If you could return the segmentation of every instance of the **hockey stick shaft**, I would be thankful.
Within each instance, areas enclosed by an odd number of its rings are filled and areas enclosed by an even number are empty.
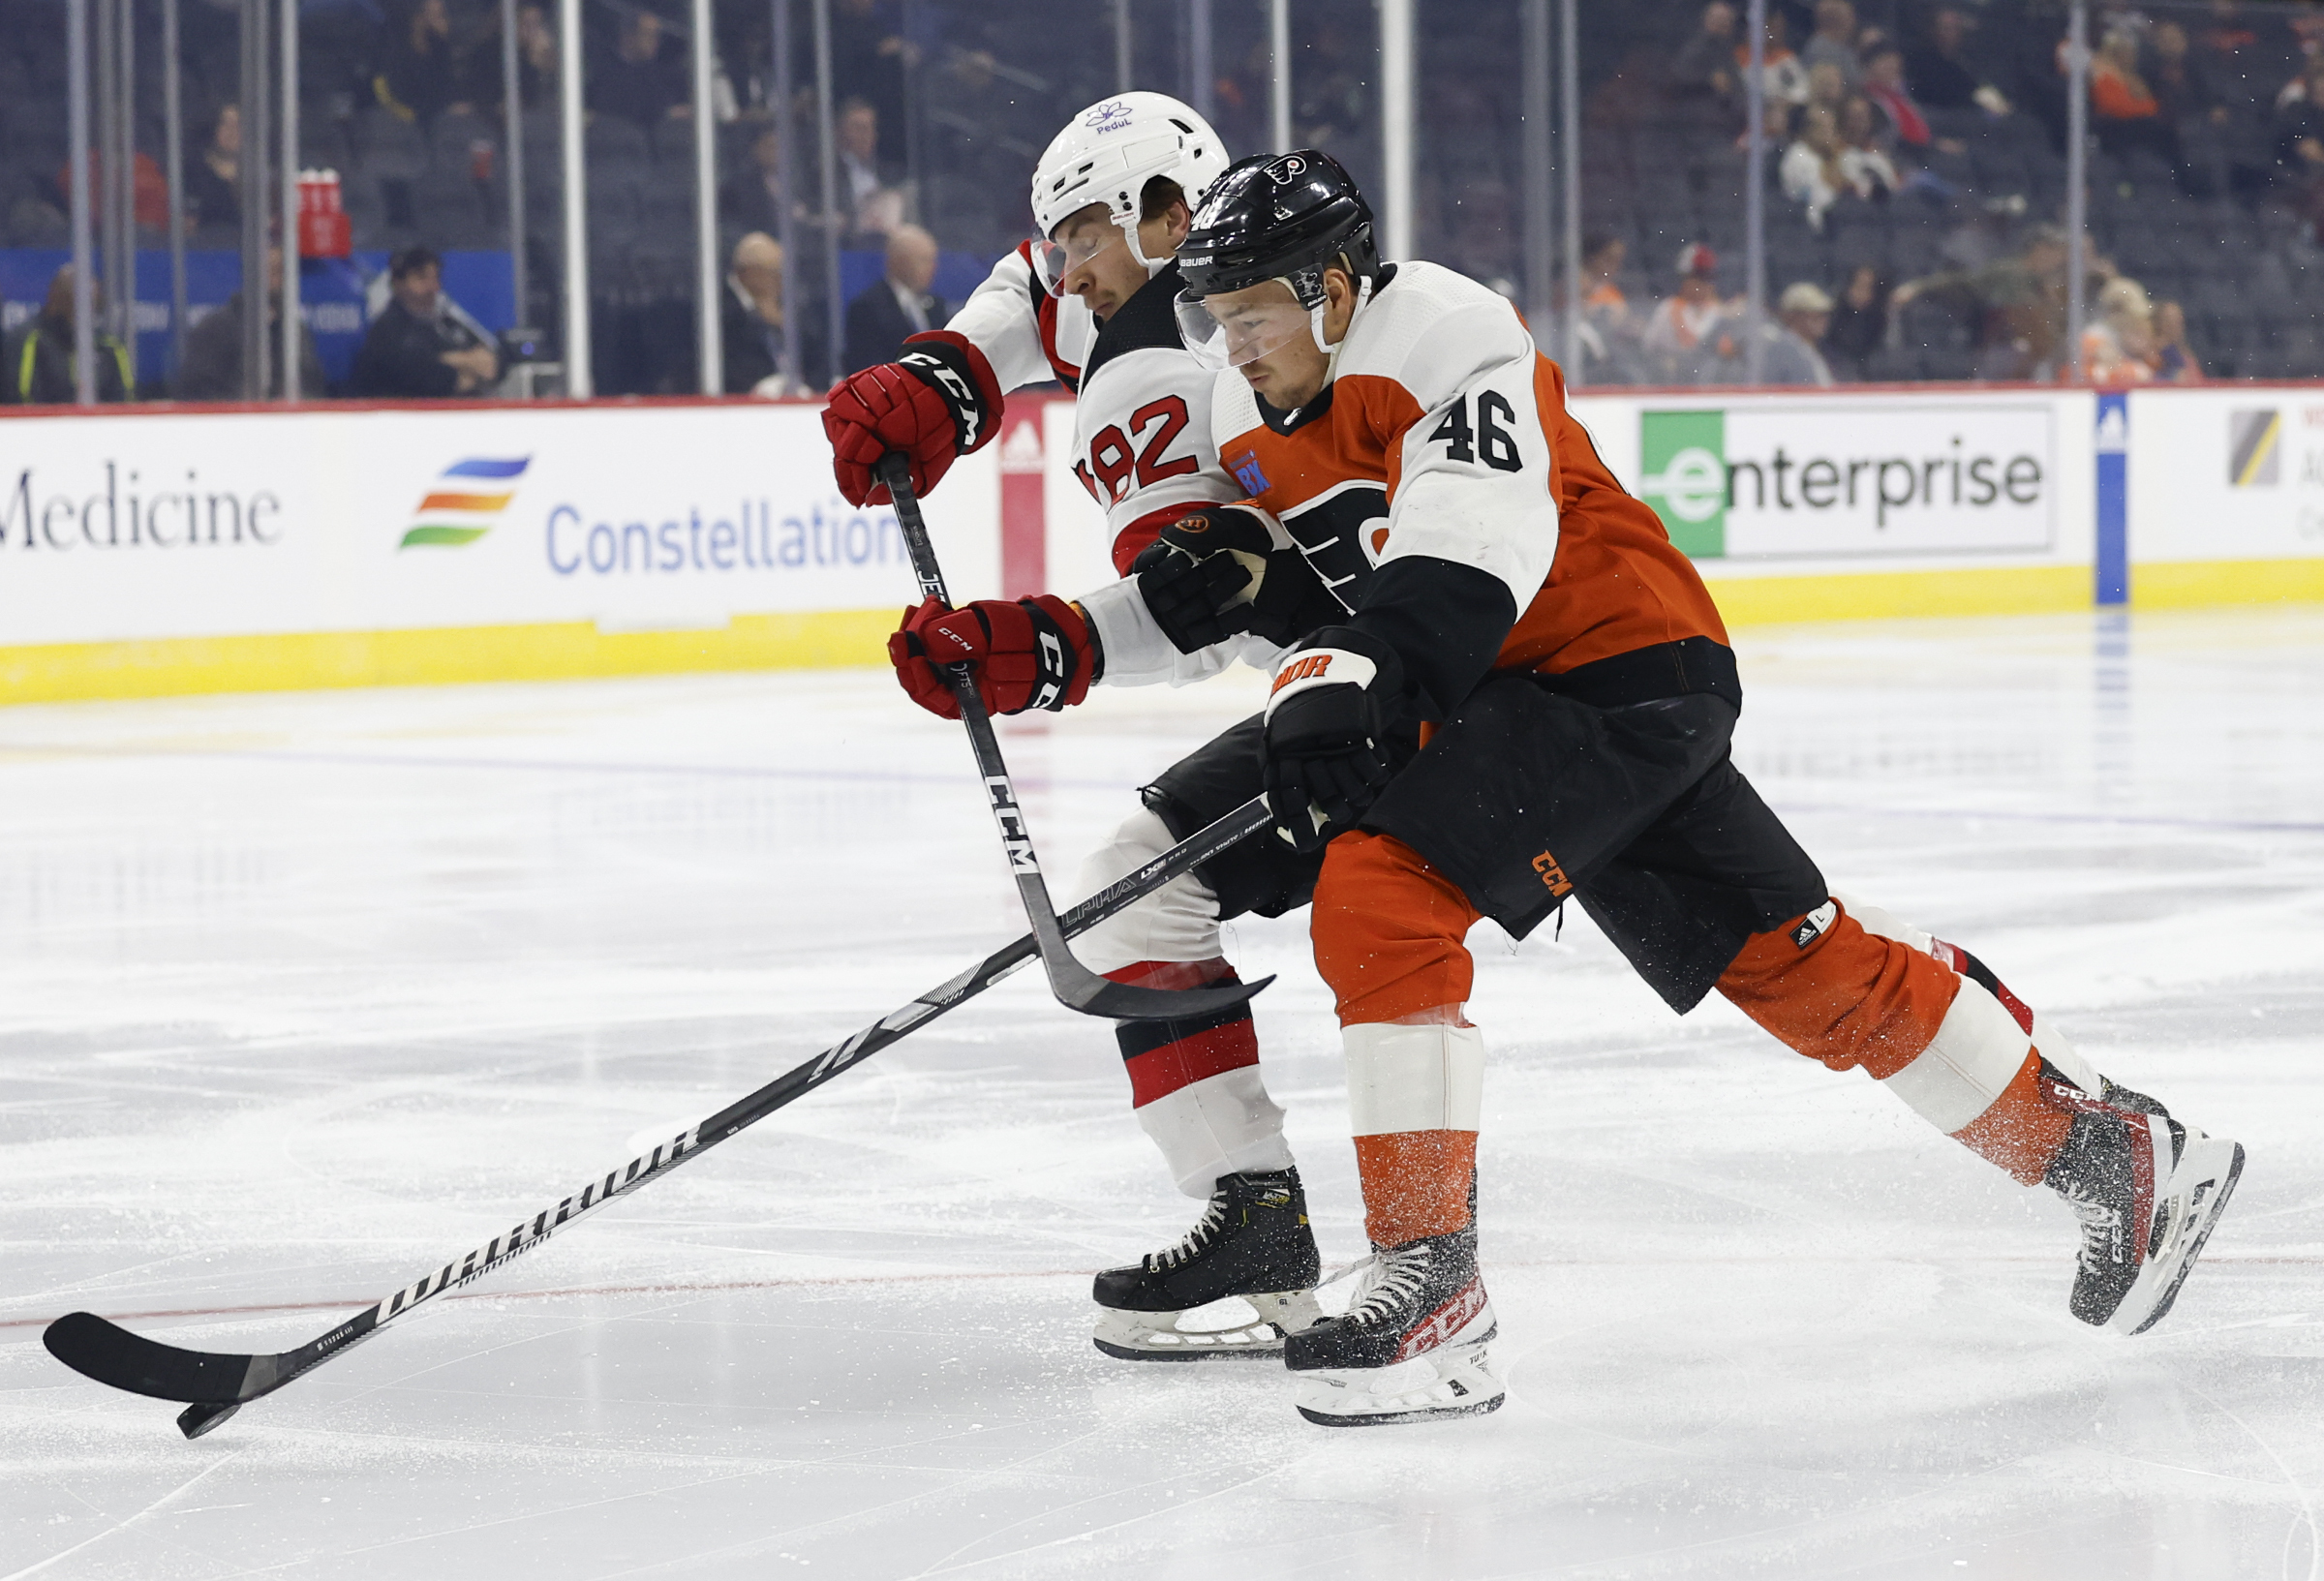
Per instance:
[[[967,663],[938,665],[954,694],[1006,857],[1053,992],[1063,1005],[1083,1013],[1117,1019],[1191,1019],[1223,1012],[1246,1001],[1268,984],[1226,983],[1190,989],[1154,989],[1111,982],[1093,973],[1069,952],[992,722]],[[878,479],[890,489],[899,526],[924,597],[951,607],[947,586],[911,483],[908,460],[900,452],[889,452],[877,465]]]
[[[161,1345],[88,1314],[73,1314],[51,1324],[45,1341],[59,1358],[99,1382],[135,1392],[193,1403],[178,1420],[189,1438],[207,1430],[242,1403],[271,1392],[446,1292],[480,1278],[607,1204],[665,1175],[981,992],[1037,957],[1035,940],[1024,935],[971,967],[606,1175],[293,1351],[261,1356],[198,1353]],[[1255,798],[1067,911],[1058,921],[1063,935],[1079,935],[1262,830],[1270,820],[1263,799]]]

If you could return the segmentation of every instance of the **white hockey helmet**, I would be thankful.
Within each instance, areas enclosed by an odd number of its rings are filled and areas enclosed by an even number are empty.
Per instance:
[[[1147,258],[1139,246],[1138,231],[1144,187],[1155,177],[1168,177],[1180,187],[1190,210],[1231,163],[1214,130],[1187,105],[1167,95],[1139,91],[1107,97],[1079,113],[1053,140],[1036,165],[1030,200],[1039,236],[1048,238],[1062,220],[1093,203],[1104,202],[1114,223],[1123,230],[1130,252],[1151,274],[1166,266],[1169,258]]]

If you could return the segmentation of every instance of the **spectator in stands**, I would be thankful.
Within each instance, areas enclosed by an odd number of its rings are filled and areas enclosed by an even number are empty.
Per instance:
[[[1826,213],[1853,184],[1842,164],[1846,150],[1833,110],[1821,106],[1810,106],[1802,115],[1799,137],[1784,152],[1779,170],[1783,191],[1803,206],[1811,228],[1821,230]]]
[[[544,5],[529,2],[519,8],[517,18],[520,103],[528,106],[546,106],[556,103],[560,66],[559,41]]]
[[[950,314],[944,300],[930,293],[939,256],[933,237],[917,226],[898,226],[887,241],[885,275],[849,303],[846,315],[845,368],[850,372],[893,361],[908,335],[943,326]]]
[[[2324,215],[2324,55],[2310,60],[2302,76],[2289,85],[2276,110],[2273,142],[2279,183],[2302,197],[2311,219]]]
[[[732,253],[721,315],[722,358],[725,393],[773,397],[809,393],[806,384],[785,382],[783,368],[787,333],[783,285],[784,258],[780,243],[762,231],[744,234]],[[802,356],[801,371],[810,366]]]
[[[1807,67],[1787,43],[1788,22],[1783,11],[1770,9],[1766,15],[1762,59],[1763,95],[1766,99],[1795,106],[1808,102]],[[1748,72],[1750,53],[1747,42],[1738,42],[1733,52],[1737,65]]]
[[[1776,318],[1757,326],[1761,341],[1760,382],[1769,385],[1829,387],[1836,381],[1819,346],[1829,327],[1834,305],[1828,293],[1811,282],[1796,282],[1783,290]],[[1738,334],[1733,350],[1724,358],[1715,376],[1719,382],[1742,382],[1748,372]]]
[[[1807,108],[1823,107],[1837,116],[1850,97],[1850,78],[1830,61],[1821,61],[1809,68]]]
[[[1843,107],[1839,120],[1840,167],[1849,185],[1859,197],[1868,199],[1883,198],[1899,190],[1902,185],[1895,166],[1879,142],[1879,120],[1866,98],[1851,98]]]
[[[1620,237],[1597,232],[1585,237],[1582,250],[1583,312],[1603,331],[1628,329],[1631,319],[1629,304],[1618,280],[1627,259],[1627,242]]]
[[[132,160],[135,224],[142,229],[159,232],[166,229],[168,222],[168,181],[158,163],[148,154],[138,150]],[[97,195],[104,192],[103,148],[92,146],[89,157],[89,178],[94,209]],[[72,184],[70,159],[57,168],[55,190],[69,207]]]
[[[879,124],[876,108],[862,99],[849,99],[841,105],[837,129],[838,160],[844,210],[850,218],[850,229],[856,237],[883,237],[894,231],[903,221],[902,194],[886,180],[878,159]]]
[[[397,254],[389,264],[391,300],[369,328],[355,360],[352,389],[355,395],[387,398],[438,398],[474,395],[487,390],[500,378],[497,350],[479,340],[457,317],[445,311],[439,255],[424,247],[413,247]]]
[[[184,358],[169,390],[173,399],[192,401],[237,401],[243,399],[244,297],[238,289],[222,305],[212,310],[188,331]],[[269,245],[267,259],[266,390],[279,393],[283,388],[280,321],[283,253],[279,245]],[[300,390],[302,398],[313,399],[326,394],[327,381],[311,330],[302,320],[300,334]]]
[[[1912,148],[1927,148],[1934,139],[1928,123],[1906,85],[1903,52],[1890,45],[1876,48],[1867,59],[1860,92],[1885,116],[1895,137]],[[1949,151],[1958,151],[1958,145],[1950,145]]]
[[[1814,31],[1800,51],[1802,61],[1811,72],[1819,65],[1829,64],[1840,73],[1848,89],[1853,89],[1862,76],[1859,32],[1854,9],[1849,0],[1819,0],[1814,9]]]
[[[451,20],[445,0],[415,0],[400,27],[390,30],[380,72],[373,78],[373,91],[381,105],[407,121],[432,122],[441,110],[470,107],[460,90],[461,69],[453,56]]]
[[[69,263],[52,275],[42,312],[5,344],[5,400],[19,404],[69,404],[77,400],[77,363],[76,359],[75,272]],[[133,357],[122,341],[99,328],[94,337],[96,397],[100,403],[124,403],[137,398]],[[106,311],[102,283],[91,282],[92,312],[100,316]]]
[[[900,166],[906,157],[902,136],[906,105],[904,88],[906,67],[918,65],[919,48],[902,31],[898,6],[878,0],[840,0],[830,8],[833,78],[841,94],[860,99],[874,108],[874,156],[883,166]],[[1024,25],[1012,19],[1008,25],[1013,33]]]
[[[753,139],[746,167],[730,175],[720,188],[719,202],[721,217],[728,226],[752,230],[776,231],[780,228],[785,202],[780,128],[770,122]]]
[[[1643,381],[1639,341],[1640,323],[1619,281],[1627,260],[1627,243],[1620,237],[1600,233],[1586,236],[1583,245],[1582,336],[1585,368],[1569,371],[1569,378],[1599,383],[1636,383]],[[1552,356],[1563,356],[1562,345],[1550,348]]]
[[[2229,118],[2223,86],[2216,80],[2211,63],[2193,52],[2187,32],[2175,21],[2158,21],[2149,33],[2149,64],[2146,75],[2163,119],[2175,128],[2195,120],[2206,120],[2215,125],[2225,125]]]
[[[690,86],[682,47],[665,34],[662,18],[653,11],[641,8],[630,13],[624,23],[617,48],[596,74],[590,90],[590,107],[598,112],[621,116],[647,127],[662,119],[683,118],[690,114]]]
[[[1886,288],[1876,265],[1862,264],[1853,269],[1834,305],[1821,349],[1837,379],[1859,381],[1868,378],[1873,356],[1885,341],[1888,319]]]
[[[1977,377],[1994,380],[2051,378],[2060,365],[2065,338],[2068,249],[2067,235],[2060,227],[2034,227],[2019,254],[1975,270],[1944,273],[1904,282],[1890,295],[1891,310],[1901,314],[1911,303],[1925,298],[1951,308],[1974,325]],[[2091,258],[2095,273],[2111,277],[2112,267],[2103,258]]]
[[[1926,40],[1903,56],[1904,74],[1910,97],[1920,106],[1940,110],[1965,110],[1974,106],[1997,119],[2009,114],[2012,107],[2008,99],[1963,56],[1967,38],[1973,24],[1961,6],[1940,6],[1932,15]]]
[[[2160,107],[2140,68],[2138,34],[2127,26],[2109,29],[2091,62],[2090,95],[2096,137],[2102,149],[2118,156],[2136,148],[2147,149],[2175,167],[2181,162],[2177,130],[2161,118]]]
[[[2203,381],[2203,371],[2190,344],[2184,309],[2178,301],[2166,300],[2156,305],[2154,319],[2156,377],[2160,381],[2190,383]]]
[[[1715,253],[1702,243],[1689,243],[1680,250],[1676,264],[1681,283],[1675,295],[1657,304],[1645,322],[1639,345],[1651,377],[1664,383],[1699,383],[1716,360],[1721,328],[1732,309],[1717,295]]]
[[[217,112],[208,143],[197,158],[184,167],[183,176],[189,227],[238,227],[240,219],[239,187],[240,118],[237,105],[226,104]]]
[[[2154,332],[2154,311],[2148,293],[2136,281],[2119,277],[2107,283],[2097,295],[2097,318],[2085,328],[2082,339],[2083,375],[2089,382],[2106,387],[2150,381],[2155,378],[2157,349]]]
[[[1737,11],[1728,0],[1713,0],[1703,8],[1698,26],[1672,57],[1668,79],[1673,96],[1681,101],[1730,106],[1740,99],[1740,77],[1734,67],[1737,28]]]

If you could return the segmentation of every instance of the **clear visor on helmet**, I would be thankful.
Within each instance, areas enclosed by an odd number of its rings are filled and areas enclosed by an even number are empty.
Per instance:
[[[1035,274],[1050,295],[1062,295],[1066,279],[1076,270],[1111,249],[1128,246],[1123,228],[1110,218],[1077,215],[1059,223],[1055,238],[1035,237],[1029,247]],[[1102,207],[1093,212],[1103,216]]]
[[[1204,297],[1182,291],[1175,302],[1180,340],[1202,364],[1213,370],[1243,367],[1298,340],[1314,335],[1316,314],[1299,302],[1288,284],[1277,279],[1244,290]]]

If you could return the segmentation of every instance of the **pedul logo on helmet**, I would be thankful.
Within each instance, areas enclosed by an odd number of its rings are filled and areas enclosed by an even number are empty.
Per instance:
[[[1126,128],[1131,124],[1132,116],[1130,106],[1123,101],[1117,99],[1105,102],[1091,107],[1084,116],[1084,125],[1091,130],[1102,134]]]

